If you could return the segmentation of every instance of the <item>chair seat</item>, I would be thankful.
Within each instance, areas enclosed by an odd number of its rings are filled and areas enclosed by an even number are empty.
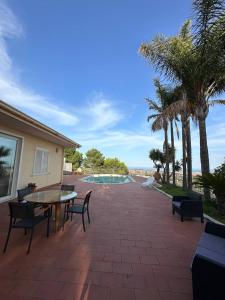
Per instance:
[[[180,208],[181,204],[181,202],[173,201],[173,205],[178,208]]]
[[[40,206],[40,208],[46,205],[42,204],[36,203],[33,203],[34,208],[39,208]],[[27,203],[29,202],[25,200],[21,200],[23,201],[20,201],[20,203]]]
[[[14,224],[13,225],[14,228],[31,228],[33,227],[44,220],[45,219],[48,217],[41,215],[40,216],[36,216],[32,219],[23,219],[18,221]]]
[[[86,212],[87,208],[85,206],[83,209],[83,205],[82,205],[77,204],[73,205],[68,208],[67,207],[67,212],[70,213],[78,213],[82,214],[82,212]]]

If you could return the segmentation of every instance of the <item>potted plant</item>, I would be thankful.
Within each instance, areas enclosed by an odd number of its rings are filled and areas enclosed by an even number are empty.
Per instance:
[[[36,188],[37,187],[35,183],[28,183],[28,187],[31,187],[32,188],[32,192],[35,192]]]
[[[196,176],[196,180],[195,180],[194,184],[200,187],[207,188],[211,190],[216,197],[217,203],[217,207],[219,211],[222,215],[225,215],[225,173],[223,172],[219,172],[215,171],[214,173],[211,173],[200,176]]]

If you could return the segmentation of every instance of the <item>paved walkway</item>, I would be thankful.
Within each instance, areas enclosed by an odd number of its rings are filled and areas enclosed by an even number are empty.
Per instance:
[[[30,255],[26,255],[27,239],[20,230],[13,232],[6,255],[0,254],[0,298],[5,300],[12,299],[77,300],[171,300],[188,300],[192,299],[190,264],[195,248],[203,227],[199,220],[188,220],[181,224],[179,217],[171,214],[171,204],[169,199],[157,191],[141,188],[141,179],[137,177],[137,182],[123,185],[98,185],[83,183],[74,176],[66,176],[63,182],[75,184],[78,191],[93,189],[93,196],[90,203],[91,224],[87,226],[87,230],[84,234],[80,216],[74,216],[74,220],[66,223],[64,231],[52,232],[49,238],[45,238],[45,224],[41,224],[35,233]],[[0,245],[2,246],[5,240],[8,223],[8,208],[4,203],[0,208]]]

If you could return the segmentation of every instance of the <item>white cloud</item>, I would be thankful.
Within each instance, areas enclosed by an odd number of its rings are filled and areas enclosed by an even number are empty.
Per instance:
[[[150,149],[151,147],[157,147],[162,148],[162,140],[160,136],[154,135],[141,134],[140,132],[131,131],[117,130],[119,131],[113,130],[109,130],[111,131],[107,131],[92,133],[87,133],[78,137],[82,145],[86,147],[92,147],[109,148],[118,147],[119,150],[122,147],[127,150],[139,148],[148,145]]]
[[[106,129],[114,126],[121,120],[123,116],[122,116],[121,112],[118,111],[110,100],[101,93],[96,93],[98,94],[95,94],[91,101],[89,101],[87,109],[87,113],[91,122],[91,126],[88,130],[93,130]]]
[[[17,37],[15,38],[19,38],[24,35],[22,27],[9,7],[5,3],[3,0],[0,0],[0,98],[8,103],[13,105],[26,111],[33,112],[37,116],[53,121],[57,121],[59,124],[66,125],[73,125],[78,122],[78,118],[52,102],[44,96],[37,93],[26,87],[20,82],[20,78],[14,74],[18,73],[16,69],[13,65],[11,57],[9,55],[7,45],[7,39]]]

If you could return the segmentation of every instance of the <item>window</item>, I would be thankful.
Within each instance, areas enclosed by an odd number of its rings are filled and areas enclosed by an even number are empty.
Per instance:
[[[34,166],[33,175],[43,175],[48,173],[48,163],[49,151],[44,149],[38,148],[37,147],[35,154]]]
[[[15,195],[18,176],[21,147],[22,141],[20,138],[6,134],[0,132],[0,203],[10,198]]]

